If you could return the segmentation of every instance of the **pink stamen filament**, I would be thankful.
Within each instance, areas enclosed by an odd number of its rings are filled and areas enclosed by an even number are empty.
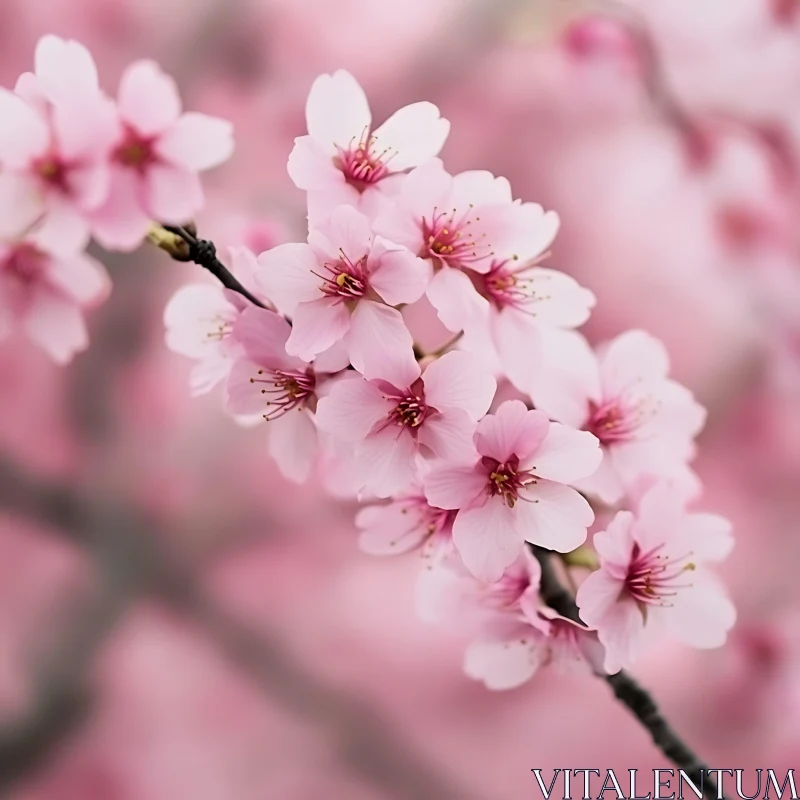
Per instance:
[[[470,217],[473,212],[471,204],[466,213],[460,216],[455,208],[449,213],[434,208],[431,218],[423,218],[422,223],[423,246],[420,257],[437,257],[453,266],[469,266],[495,254],[486,238],[486,233],[482,233],[476,237],[472,235],[470,227],[473,221]],[[480,222],[480,217],[475,217],[474,222]]]
[[[260,369],[255,377],[251,378],[250,382],[254,384],[264,384],[267,388],[261,389],[261,393],[264,397],[269,410],[263,416],[265,420],[270,421],[279,418],[295,408],[302,408],[315,391],[315,377],[312,373],[294,372],[288,372],[277,370]]]
[[[639,544],[634,544],[631,560],[625,580],[625,588],[629,595],[640,604],[667,607],[671,605],[669,598],[674,597],[680,589],[687,588],[690,584],[676,582],[684,573],[692,571],[696,568],[694,563],[688,560],[691,554],[686,554],[680,557],[670,557],[662,555],[659,551],[663,549],[662,545],[642,554]]]
[[[312,273],[323,281],[320,290],[328,297],[337,297],[347,300],[354,300],[363,297],[368,291],[367,255],[363,257],[356,262],[352,262],[340,249],[340,261],[324,263],[322,269],[328,274]]]
[[[507,462],[501,463],[489,457],[483,457],[482,463],[488,474],[487,489],[490,496],[500,496],[509,508],[513,508],[517,501],[538,502],[519,494],[526,486],[537,483],[537,479],[532,470],[519,470],[519,459],[513,455]]]
[[[391,147],[387,147],[380,151],[376,149],[377,139],[366,127],[358,140],[353,139],[347,149],[337,148],[338,152],[334,160],[335,165],[342,171],[347,182],[356,187],[359,191],[363,191],[366,187],[374,184],[391,174],[389,164],[396,154]]]

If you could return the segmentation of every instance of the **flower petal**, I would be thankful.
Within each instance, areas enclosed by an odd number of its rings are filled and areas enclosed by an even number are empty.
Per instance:
[[[381,246],[382,252],[378,259],[378,264],[370,276],[370,285],[389,306],[414,303],[425,293],[431,279],[432,271],[430,263],[415,256],[406,249],[385,249],[386,241],[378,238],[375,244]]]
[[[351,315],[346,306],[334,299],[323,298],[312,302],[299,303],[293,314],[292,331],[286,345],[287,352],[309,363],[317,355],[327,350],[347,333],[351,326]]]
[[[446,466],[435,469],[424,479],[424,490],[426,498],[432,506],[443,509],[459,509],[467,507],[474,503],[485,493],[487,486],[487,474],[475,465],[463,466]]]
[[[587,530],[594,520],[594,513],[590,505],[580,493],[568,486],[540,479],[535,485],[531,485],[525,490],[523,498],[514,506],[519,528],[530,543],[561,552],[571,552],[586,541]]]
[[[156,141],[155,150],[162,158],[187,170],[194,171],[203,171],[219,165],[229,159],[234,150],[233,125],[225,120],[199,113],[184,113],[171,128]]]
[[[446,140],[450,129],[450,122],[441,118],[438,107],[429,102],[418,102],[402,108],[396,112],[374,132],[375,148],[378,152],[388,151],[389,165],[393,171],[401,171],[417,166],[438,155]]]
[[[591,475],[597,470],[603,458],[603,453],[598,439],[591,433],[584,431],[579,431],[559,423],[550,423],[547,435],[537,450],[529,457],[535,464],[529,468],[538,476],[546,479],[563,483],[569,483]]]
[[[367,98],[362,88],[353,76],[345,70],[338,70],[332,75],[321,75],[313,83],[306,103],[306,117],[308,133],[318,142],[333,152],[336,147],[347,149],[369,131],[371,124],[371,115]]]
[[[357,377],[337,382],[326,396],[320,399],[316,414],[317,423],[320,429],[343,441],[357,442],[365,439],[379,422],[388,420],[389,413],[393,405],[376,385]],[[397,433],[396,426],[392,426],[392,430]]]
[[[547,435],[550,424],[547,416],[540,411],[529,410],[521,400],[509,400],[501,404],[493,415],[489,415],[480,420],[475,437],[475,443],[480,455],[491,457],[502,463],[506,462],[512,455],[517,455],[522,461],[537,450]]]
[[[455,351],[445,354],[427,366],[422,376],[427,403],[440,410],[451,408],[463,409],[475,422],[485,415],[490,406],[496,390],[496,380],[492,375],[476,366],[474,357],[468,353],[460,351]]]
[[[463,330],[472,324],[479,323],[485,319],[489,310],[488,301],[478,293],[467,275],[462,271],[449,267],[442,267],[431,280],[427,290],[427,297],[435,308],[441,321],[450,331],[457,332]]]
[[[313,273],[320,271],[320,265],[313,251],[307,244],[297,243],[288,243],[280,245],[259,255],[258,260],[259,269],[254,276],[254,280],[263,293],[272,300],[280,311],[291,315],[300,303],[308,303],[322,298],[320,287],[323,280]]]
[[[302,483],[306,481],[314,465],[318,448],[318,440],[317,431],[311,416],[307,410],[298,408],[268,423],[269,431],[268,449],[283,476],[296,483]]]
[[[134,63],[126,69],[121,79],[118,97],[118,109],[123,119],[143,136],[152,136],[164,132],[179,119],[181,111],[181,101],[175,81],[163,72],[156,62],[148,60],[142,60]]]
[[[460,510],[453,525],[453,540],[466,566],[475,577],[481,580],[494,582],[500,579],[507,568],[516,561],[522,551],[524,540],[515,524],[515,509],[511,509],[498,497],[493,497],[480,507]]]

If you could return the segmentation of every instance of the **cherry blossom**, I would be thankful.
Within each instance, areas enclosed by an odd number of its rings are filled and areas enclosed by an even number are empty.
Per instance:
[[[445,465],[431,473],[425,480],[426,497],[435,507],[459,510],[453,529],[454,541],[467,567],[478,577],[485,580],[497,580],[519,555],[525,541],[562,552],[573,550],[585,541],[587,529],[594,519],[593,511],[585,499],[568,484],[592,474],[597,468],[602,457],[598,441],[594,435],[551,422],[543,412],[528,410],[520,400],[505,401],[493,415],[489,415],[479,422],[474,440],[479,457],[464,466]]]
[[[152,61],[139,61],[130,66],[122,76],[117,101],[118,118],[111,160],[111,185],[109,195],[102,207],[92,217],[92,230],[98,240],[109,249],[130,250],[139,245],[154,221],[179,225],[188,221],[202,208],[204,197],[198,173],[219,165],[230,157],[233,150],[232,126],[227,121],[194,112],[182,113],[181,101],[174,81]]]
[[[538,379],[533,395],[536,405],[555,419],[574,427],[592,432],[600,441],[604,454],[600,467],[594,475],[579,482],[579,488],[596,495],[608,503],[616,503],[644,474],[681,481],[688,485],[696,482],[688,464],[695,452],[694,439],[705,421],[705,412],[685,387],[668,378],[669,368],[668,354],[661,343],[643,331],[628,331],[601,347],[595,355],[580,336],[562,340],[559,362]]]
[[[36,72],[21,75],[14,93],[0,88],[0,116],[4,120],[0,135],[0,209],[0,235],[13,236],[37,223],[36,238],[40,245],[51,251],[73,253],[85,246],[90,235],[87,216],[104,202],[109,190],[109,172],[107,160],[113,145],[114,129],[114,105],[100,92],[95,65],[89,52],[78,43],[46,35],[36,48]]]
[[[416,456],[421,455],[448,460],[463,461],[476,452],[472,442],[477,422],[489,408],[497,385],[492,375],[476,367],[469,353],[451,352],[433,361],[421,372],[418,365],[407,381],[399,385],[389,376],[366,380],[359,378],[341,381],[319,404],[317,419],[319,426],[335,437],[352,443],[358,471],[364,488],[380,497],[387,497],[408,488],[416,474]]]
[[[636,512],[619,511],[606,530],[595,534],[593,544],[600,557],[600,568],[589,575],[579,588],[576,599],[583,620],[596,631],[606,650],[605,669],[613,673],[632,664],[656,634],[668,632],[693,647],[712,648],[722,645],[735,621],[735,610],[715,576],[706,567],[706,563],[723,560],[731,550],[730,523],[717,515],[687,512],[685,493],[663,482],[652,487],[643,497]]]
[[[340,371],[346,364],[339,353],[329,352],[312,365],[285,353],[285,345],[291,330],[288,322],[273,311],[251,306],[242,311],[233,325],[232,338],[244,351],[235,359],[227,381],[227,407],[233,414],[249,416],[260,413],[270,424],[269,451],[284,476],[296,482],[302,482],[308,477],[316,459],[319,445],[316,427],[313,417],[319,392],[328,375]]]
[[[292,318],[292,331],[287,344],[287,353],[309,361],[339,341],[343,341],[354,367],[368,379],[385,379],[400,387],[418,378],[418,368],[413,353],[413,342],[399,311],[391,306],[414,302],[424,293],[429,279],[430,267],[402,247],[374,234],[367,218],[351,207],[343,206],[309,232],[308,244],[284,244],[260,254],[257,280],[264,292],[273,299],[279,309]]]
[[[418,102],[402,108],[374,130],[369,104],[362,88],[350,73],[340,70],[331,75],[322,75],[315,80],[305,105],[308,135],[297,138],[288,163],[289,175],[297,186],[308,191],[309,213],[311,220],[316,219],[340,205],[351,205],[366,212],[379,208],[380,194],[396,191],[398,179],[406,171],[423,163],[439,153],[449,133],[449,122],[441,118],[436,106],[428,102]]]
[[[5,337],[16,327],[20,327],[31,340],[46,351],[57,362],[63,364],[88,345],[88,337],[82,311],[104,301],[110,290],[110,282],[102,265],[84,253],[65,255],[48,253],[30,238],[0,244],[0,336]]]
[[[512,297],[511,276],[542,255],[555,237],[559,224],[558,216],[553,212],[545,212],[538,204],[513,201],[509,182],[486,171],[471,171],[452,176],[446,172],[440,160],[433,159],[409,173],[394,197],[394,206],[383,211],[376,220],[375,230],[431,262],[436,270],[427,293],[445,326],[454,331],[462,331],[474,318],[479,320],[487,313],[489,286],[494,286],[498,298],[502,294],[501,283],[509,283],[506,298]],[[521,280],[513,279],[518,283],[514,303],[525,306],[534,300],[530,287]],[[531,296],[528,300],[522,299],[520,293]]]

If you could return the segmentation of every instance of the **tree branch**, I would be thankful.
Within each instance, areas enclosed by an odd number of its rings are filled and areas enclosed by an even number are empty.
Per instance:
[[[253,304],[262,308],[267,307],[244,287],[230,271],[217,257],[215,244],[208,240],[200,239],[190,231],[183,227],[177,226],[161,225],[163,229],[180,238],[186,245],[186,252],[172,252],[169,248],[163,247],[168,252],[177,260],[190,261],[203,267],[213,275],[227,288],[240,294]]]
[[[650,734],[655,745],[702,790],[707,800],[717,800],[717,787],[715,782],[708,774],[708,768],[681,739],[663,716],[652,697],[634,678],[623,670],[616,674],[604,676],[604,680],[609,684],[618,700],[630,711]],[[561,583],[552,562],[553,553],[538,546],[531,547],[541,567],[541,581],[540,592],[543,602],[564,617],[583,625],[578,608],[572,596]]]

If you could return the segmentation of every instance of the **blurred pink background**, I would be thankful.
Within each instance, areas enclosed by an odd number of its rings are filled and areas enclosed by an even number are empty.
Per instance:
[[[367,89],[377,119],[414,100],[433,100],[453,124],[444,156],[450,170],[486,168],[510,178],[516,195],[558,210],[563,222],[550,264],[576,276],[599,297],[587,333],[595,342],[639,326],[667,342],[675,374],[710,408],[697,468],[707,487],[702,505],[734,520],[737,545],[723,572],[739,611],[739,624],[723,650],[700,653],[667,643],[638,665],[637,672],[676,727],[711,766],[787,769],[800,757],[800,597],[796,578],[800,547],[800,247],[800,4],[793,0],[635,0],[625,3],[511,0],[4,0],[0,8],[0,72],[6,86],[31,64],[35,41],[46,32],[77,38],[92,49],[109,92],[130,60],[152,56],[179,79],[186,106],[227,117],[237,125],[237,155],[208,179],[210,201],[199,229],[220,244],[239,242],[247,229],[256,249],[304,234],[304,199],[284,171],[292,139],[304,132],[303,105],[317,73],[349,68]],[[493,694],[461,674],[462,642],[416,621],[411,597],[420,559],[378,560],[358,553],[352,505],[326,498],[319,486],[286,484],[266,455],[264,428],[240,428],[222,412],[220,396],[189,398],[189,362],[165,349],[161,313],[175,287],[207,277],[151,249],[127,257],[99,254],[115,281],[111,300],[91,317],[92,346],[64,370],[19,338],[0,346],[0,755],[0,794],[19,800],[364,800],[383,798],[508,800],[535,795],[532,767],[643,768],[670,766],[600,680],[545,672],[519,691]],[[152,567],[153,548],[176,568]]]

